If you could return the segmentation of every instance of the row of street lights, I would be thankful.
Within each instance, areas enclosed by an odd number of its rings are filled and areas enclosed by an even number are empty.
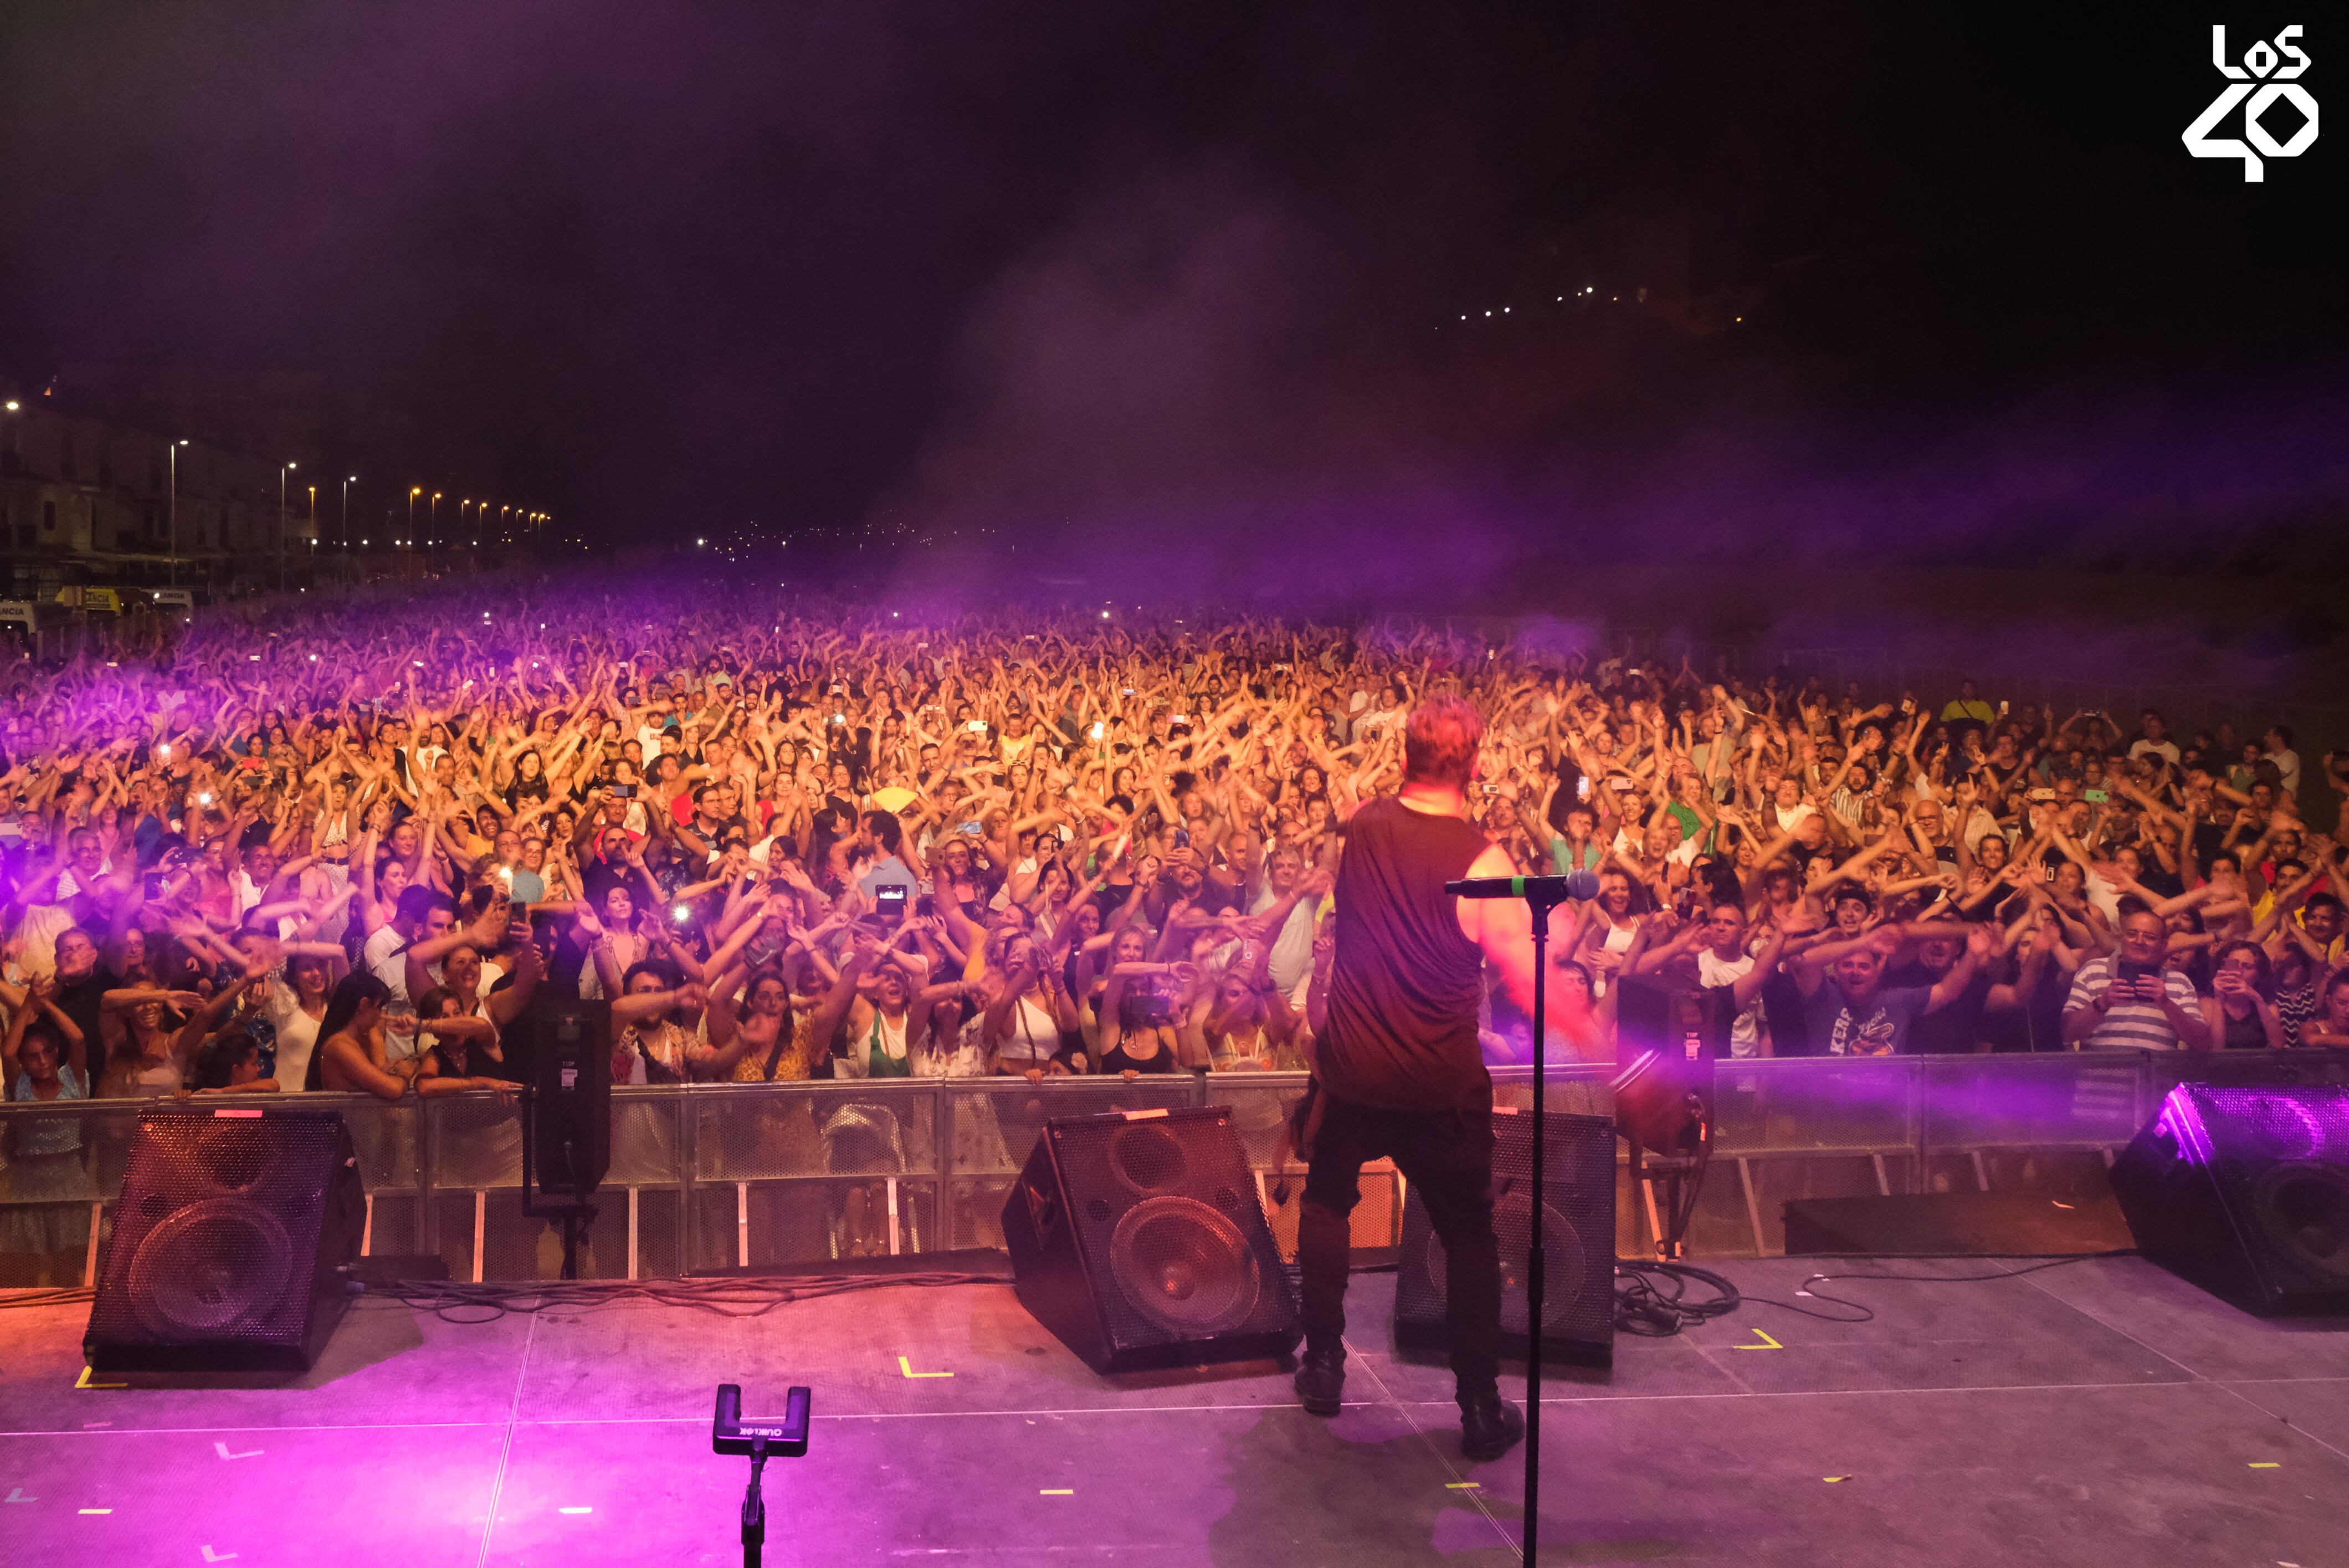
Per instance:
[[[549,514],[501,504],[495,515],[502,531],[509,520],[519,523],[534,531],[549,519]],[[460,498],[458,506],[457,523],[461,533],[467,508],[475,508],[473,521],[476,530],[490,519],[489,502]],[[437,491],[430,493],[427,505],[428,530],[425,544],[437,544],[437,508],[444,494]],[[427,493],[420,485],[410,488],[408,500],[408,524],[411,541],[415,532],[417,501]],[[347,501],[346,496],[343,539],[347,547]]]
[[[178,450],[190,444],[184,438],[170,444],[171,470],[169,502],[171,568],[171,581],[175,587],[178,558],[176,515],[176,472]],[[291,459],[280,466],[280,587],[284,577],[285,541],[288,521],[288,481],[299,462]],[[534,531],[551,519],[549,514],[508,504],[499,505],[496,514],[502,531],[509,521],[522,524]],[[348,473],[340,483],[340,548],[349,549],[349,493],[360,476]],[[457,516],[461,527],[468,508],[475,509],[473,518],[476,529],[490,517],[489,502],[460,498]],[[417,500],[426,494],[422,486],[412,486],[409,493],[409,539],[391,541],[396,545],[413,545]],[[430,492],[426,513],[431,531],[424,542],[428,546],[440,542],[437,536],[437,509],[444,493]],[[307,486],[314,549],[316,543],[317,486]],[[362,538],[362,547],[370,546],[371,539]],[[16,411],[13,400],[6,411]]]
[[[167,497],[171,584],[176,587],[179,559],[177,520],[177,471],[180,450],[191,444],[186,438],[167,442],[170,475]],[[502,503],[493,515],[502,534],[509,524],[519,524],[534,534],[552,519],[548,513]],[[290,460],[280,465],[280,587],[284,579],[285,541],[288,521],[290,476],[298,469],[298,462]],[[461,533],[470,511],[475,532],[492,520],[491,502],[460,498],[456,517]],[[347,473],[340,484],[340,545],[346,552],[349,546],[349,490],[360,476]],[[433,490],[427,500],[427,546],[438,545],[438,507],[445,493]],[[409,539],[390,541],[397,546],[414,545],[417,502],[428,494],[420,484],[409,490]],[[317,486],[307,486],[314,549],[316,545]],[[0,401],[0,413],[15,415],[23,411],[21,400],[10,398]],[[361,546],[368,547],[372,541],[363,537]]]

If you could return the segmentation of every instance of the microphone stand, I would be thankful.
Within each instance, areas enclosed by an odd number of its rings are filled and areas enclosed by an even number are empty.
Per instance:
[[[1535,966],[1532,1027],[1533,1062],[1533,1130],[1527,1287],[1528,1319],[1522,1549],[1525,1568],[1535,1568],[1537,1537],[1543,1309],[1546,1288],[1546,1256],[1542,1231],[1547,1193],[1545,1180],[1546,1126],[1546,990],[1549,917],[1556,907],[1568,900],[1560,878],[1526,878],[1534,885],[1522,888],[1533,917],[1532,934]]]
[[[1532,1036],[1534,1067],[1530,1220],[1526,1278],[1528,1309],[1522,1552],[1525,1568],[1534,1568],[1537,1537],[1543,1307],[1546,1292],[1546,1260],[1542,1221],[1546,1200],[1546,1030],[1548,922],[1554,909],[1574,898],[1592,897],[1596,880],[1587,869],[1562,876],[1523,876],[1461,879],[1444,883],[1445,893],[1461,898],[1506,898],[1526,899],[1531,912],[1534,961]]]

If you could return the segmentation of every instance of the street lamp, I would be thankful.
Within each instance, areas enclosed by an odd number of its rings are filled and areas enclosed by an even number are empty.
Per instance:
[[[347,552],[348,486],[357,481],[357,475],[348,475],[342,484],[341,496],[340,547],[344,552]]]
[[[280,473],[281,486],[280,527],[278,537],[279,550],[279,587],[281,593],[284,586],[285,564],[285,541],[287,524],[286,490],[287,475],[299,465],[294,461],[290,460],[282,465]]]
[[[437,504],[442,497],[441,493],[436,492],[431,493],[428,509],[428,524],[427,539],[428,546],[433,537],[437,536]]]
[[[183,439],[169,444],[167,451],[169,455],[171,474],[168,508],[170,520],[171,566],[170,583],[176,587],[177,551],[176,512],[176,464],[178,449],[190,443]],[[12,411],[16,406],[12,400],[9,406]]]
[[[409,493],[408,514],[408,525],[409,532],[413,533],[414,518],[414,505],[417,497],[422,493],[420,486],[412,487]]]

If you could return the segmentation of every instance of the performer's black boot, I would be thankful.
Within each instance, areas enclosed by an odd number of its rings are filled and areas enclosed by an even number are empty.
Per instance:
[[[1495,1392],[1462,1401],[1463,1452],[1471,1461],[1481,1462],[1497,1459],[1513,1448],[1525,1435],[1525,1419],[1518,1408]]]
[[[1304,1410],[1317,1417],[1335,1417],[1340,1413],[1344,1374],[1344,1352],[1342,1348],[1327,1353],[1307,1352],[1295,1376],[1294,1385]]]

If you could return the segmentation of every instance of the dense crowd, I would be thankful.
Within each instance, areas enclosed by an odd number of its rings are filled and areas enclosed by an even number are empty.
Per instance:
[[[1630,649],[1547,655],[1433,627],[1028,616],[948,619],[810,601],[757,613],[686,588],[623,595],[504,589],[194,623],[157,650],[7,670],[0,791],[6,1079],[16,1100],[325,1089],[431,1096],[509,1085],[504,1035],[542,987],[611,1001],[617,1082],[1230,1071],[1310,1065],[1330,952],[1328,898],[1345,823],[1358,802],[1397,787],[1407,713],[1430,691],[1463,691],[1486,722],[1471,810],[1523,867],[1596,873],[1598,896],[1555,917],[1555,981],[1591,1004],[1570,1049],[1605,1056],[1619,1033],[1728,1055],[2349,1044],[2349,971],[2341,970],[2349,758],[2327,756],[2306,781],[2290,733],[2170,735],[2158,714],[2054,713],[1976,692],[1872,692],[1640,661]],[[1495,1062],[1523,1054],[1526,1020],[1496,995],[1484,1038]],[[7,1152],[19,1198],[43,1159],[72,1152],[18,1144]]]

